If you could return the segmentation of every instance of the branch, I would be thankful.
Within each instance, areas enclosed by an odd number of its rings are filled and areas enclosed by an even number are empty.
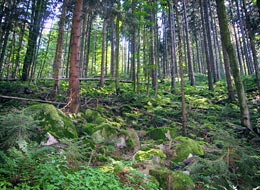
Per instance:
[[[45,103],[54,104],[61,105],[65,105],[68,103],[60,102],[56,102],[44,100],[38,99],[31,99],[19,97],[8,96],[0,95],[0,98],[11,99],[19,100],[28,101],[38,102]]]

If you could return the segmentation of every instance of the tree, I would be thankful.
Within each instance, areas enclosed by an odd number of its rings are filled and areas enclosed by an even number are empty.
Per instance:
[[[232,45],[230,37],[230,32],[228,28],[228,22],[226,14],[226,8],[224,2],[224,0],[216,0],[217,7],[217,11],[221,36],[221,38],[223,45],[227,52],[229,59],[232,73],[236,87],[240,108],[240,118],[242,126],[246,127],[247,129],[252,130],[251,128],[250,121],[250,117],[246,98],[244,90],[244,87],[242,82],[240,76],[239,66],[236,58],[235,51]]]
[[[37,45],[37,40],[40,34],[40,29],[43,22],[42,21],[45,17],[44,11],[46,11],[47,7],[47,1],[45,0],[32,0],[31,20],[30,24],[29,33],[29,37],[27,47],[27,49],[24,61],[22,72],[22,80],[25,81],[27,80],[30,74],[31,68],[33,64],[35,56]]]
[[[107,28],[107,19],[105,18],[103,22],[102,39],[102,48],[101,63],[101,71],[100,82],[99,86],[102,87],[104,87],[104,83],[105,69],[105,50],[106,44]]]
[[[120,40],[120,21],[121,17],[120,13],[121,9],[121,3],[120,1],[122,0],[118,0],[117,3],[117,10],[118,12],[116,18],[115,34],[116,39],[116,43],[115,46],[116,44],[115,55],[115,82],[116,94],[119,94],[120,93],[119,78],[119,48],[120,42],[119,44]]]
[[[176,18],[178,33],[178,42],[179,60],[180,73],[181,83],[181,91],[182,103],[181,101],[182,107],[182,129],[183,135],[187,135],[187,114],[185,102],[184,82],[183,66],[183,62],[182,53],[181,30],[179,20],[179,12],[177,6],[177,0],[175,0],[175,2]]]
[[[77,0],[74,7],[72,23],[71,36],[70,60],[70,62],[69,81],[68,96],[68,101],[69,111],[73,113],[77,113],[79,111],[80,101],[79,86],[79,82],[80,68],[79,70],[80,64],[80,59],[79,55],[80,45],[81,23],[83,0]]]
[[[189,27],[187,15],[186,4],[186,0],[183,0],[184,16],[185,31],[186,35],[187,52],[188,62],[188,73],[190,81],[191,86],[194,86],[195,84],[195,80],[193,68],[192,61],[191,53],[190,40]]]
[[[173,9],[173,5],[171,0],[168,0],[167,3],[168,3],[169,11],[169,18],[170,36],[170,58],[171,64],[170,68],[171,72],[171,90],[172,92],[175,87],[175,78],[176,62],[176,58],[175,41],[175,27]]]
[[[203,35],[203,40],[205,52],[207,68],[208,78],[208,86],[209,90],[213,90],[215,88],[213,88],[212,71],[210,63],[209,49],[209,45],[207,41],[207,34],[205,26],[206,25],[205,21],[205,17],[204,13],[203,8],[202,0],[198,1],[200,2],[200,11],[202,23]]]
[[[67,4],[66,1],[68,0],[64,0],[63,3],[62,7],[62,11],[59,24],[59,31],[57,43],[55,56],[54,65],[54,85],[53,89],[54,91],[54,95],[56,95],[58,94],[59,82],[59,73],[61,62],[62,56],[62,52],[64,33],[64,25],[66,13],[66,8]]]

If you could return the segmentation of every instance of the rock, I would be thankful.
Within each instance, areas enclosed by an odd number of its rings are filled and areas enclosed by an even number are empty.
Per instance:
[[[137,133],[134,129],[129,128],[127,129],[126,130],[126,141],[127,147],[129,150],[133,150],[134,152],[138,152],[136,151],[140,150],[140,142],[139,137]]]
[[[48,139],[46,143],[40,143],[44,146],[48,146],[53,145],[58,143],[58,140],[49,133],[47,133]]]
[[[103,143],[109,143],[113,141],[115,142],[118,134],[118,129],[114,127],[113,127],[107,123],[103,123],[95,128],[93,134],[91,134],[91,137],[94,142],[94,143],[98,144]]]
[[[25,110],[27,114],[32,115],[33,118],[40,121],[39,125],[40,125],[44,134],[48,132],[55,137],[59,139],[60,138],[74,138],[78,137],[78,134],[75,126],[69,117],[64,114],[63,112],[56,108],[52,105],[48,104],[36,104],[26,108]]]
[[[180,172],[173,172],[163,168],[159,168],[155,169],[151,169],[149,174],[155,177],[158,182],[159,182],[161,189],[174,190],[190,190],[194,189],[195,186],[191,178],[188,176]]]
[[[149,160],[154,162],[158,162],[155,164],[158,164],[162,163],[165,158],[166,158],[166,155],[159,149],[151,149],[147,151],[141,151],[141,150],[136,153],[133,158],[134,160],[134,162],[138,162],[149,161]]]
[[[159,139],[166,140],[171,140],[168,138],[172,138],[172,139],[176,137],[176,128],[164,127],[159,127],[161,128],[156,128],[149,131],[146,135],[148,137],[154,140],[161,140]]]
[[[181,162],[185,160],[189,157],[190,154],[201,156],[204,155],[204,151],[202,147],[198,142],[187,137],[179,136],[174,139],[177,143],[175,146],[176,149],[175,152],[176,153],[173,159],[173,161],[177,162]]]
[[[107,120],[101,116],[99,112],[94,110],[88,109],[85,112],[84,117],[88,123],[91,123],[98,124],[98,125],[103,123],[104,122],[108,121]]]

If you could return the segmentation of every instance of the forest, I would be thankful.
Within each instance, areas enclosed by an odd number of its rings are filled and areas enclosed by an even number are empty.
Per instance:
[[[260,0],[70,0],[0,0],[0,189],[39,190],[191,190],[260,190],[260,44]]]

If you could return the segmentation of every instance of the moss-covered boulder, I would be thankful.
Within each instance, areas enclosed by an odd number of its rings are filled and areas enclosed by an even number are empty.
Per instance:
[[[108,121],[103,117],[101,116],[99,112],[94,110],[88,109],[85,111],[84,118],[86,119],[87,123],[91,123],[98,124],[98,125],[103,124],[101,123]]]
[[[177,144],[175,145],[176,151],[175,149],[176,155],[173,159],[173,161],[177,162],[181,162],[188,158],[188,157],[190,154],[197,155],[201,156],[204,155],[204,151],[201,144],[199,142],[189,138],[187,137],[179,136],[174,139],[174,140]]]
[[[188,176],[180,172],[174,172],[167,170],[163,168],[159,168],[155,169],[151,169],[149,174],[155,177],[158,182],[159,182],[161,189],[176,190],[190,190],[194,189],[194,185],[195,186],[191,178]]]
[[[176,137],[178,135],[176,135],[177,133],[176,128],[165,127],[161,127],[159,128],[155,128],[150,130],[146,135],[148,137],[154,140],[160,140],[160,139],[164,140],[168,140],[168,136],[169,134],[171,139],[172,137],[172,139]]]
[[[126,141],[126,145],[127,149],[131,151],[136,152],[139,150],[140,150],[140,142],[139,137],[137,133],[134,129],[129,128],[125,130],[120,130],[120,133],[123,134],[124,134]]]
[[[103,143],[109,143],[113,141],[118,136],[119,132],[118,128],[114,127],[107,123],[102,123],[102,124],[95,127],[92,131],[91,137],[94,142],[94,143],[98,144]]]
[[[61,111],[52,105],[48,104],[37,104],[27,107],[25,111],[35,119],[40,121],[39,125],[42,127],[43,132],[48,132],[57,138],[65,138],[63,137],[70,138],[74,138],[78,137],[77,131],[75,126],[69,117],[67,116]]]
[[[163,160],[167,157],[166,156],[163,152],[162,150],[158,149],[151,149],[147,151],[141,151],[141,150],[137,152],[134,156],[134,161],[136,162],[140,162],[152,160],[160,163],[164,161]],[[159,161],[155,161],[157,160],[159,159]]]

